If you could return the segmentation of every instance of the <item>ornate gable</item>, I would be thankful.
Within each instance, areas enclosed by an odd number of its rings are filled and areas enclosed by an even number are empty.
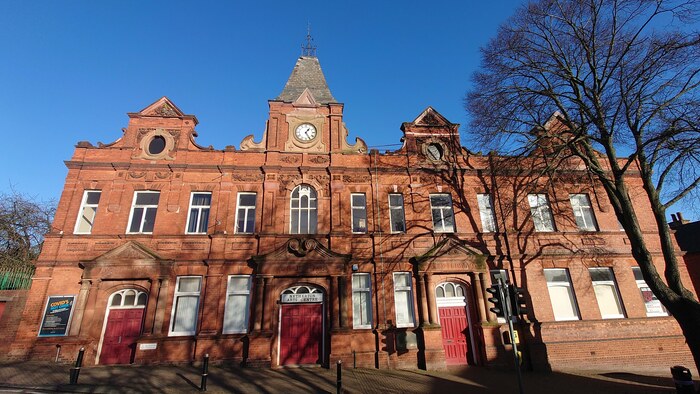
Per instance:
[[[433,108],[429,105],[413,122],[413,124],[419,126],[451,126],[452,124],[443,116]]]
[[[485,263],[486,257],[482,252],[463,241],[453,237],[446,237],[422,255],[411,258],[411,262],[417,271],[423,272],[427,271],[432,272],[458,272],[462,271],[483,272],[487,272],[487,267]]]
[[[164,96],[158,100],[150,105],[139,112],[140,115],[148,116],[163,117],[179,117],[184,116],[184,113],[174,104],[166,97]]]
[[[163,258],[149,248],[135,241],[128,241],[128,242],[99,256],[92,261],[96,262],[122,260],[164,260]]]
[[[300,273],[310,276],[324,276],[333,274],[338,275],[345,274],[352,255],[335,253],[313,238],[300,238],[291,238],[277,249],[269,253],[252,257],[251,262],[255,266],[257,274],[268,275],[296,275]]]

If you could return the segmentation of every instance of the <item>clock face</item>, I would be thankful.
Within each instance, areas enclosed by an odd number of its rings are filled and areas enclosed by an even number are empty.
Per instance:
[[[295,133],[296,138],[302,141],[308,141],[312,140],[316,137],[317,133],[316,129],[313,125],[308,123],[305,123],[300,125],[296,128]]]
[[[434,161],[438,161],[442,159],[442,151],[441,147],[437,144],[431,144],[427,147],[426,151],[428,158]]]

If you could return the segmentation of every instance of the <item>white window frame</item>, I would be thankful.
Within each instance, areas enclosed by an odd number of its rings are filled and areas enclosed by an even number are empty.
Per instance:
[[[176,281],[175,290],[173,298],[173,303],[171,309],[171,316],[169,324],[169,336],[182,336],[195,335],[197,329],[201,297],[202,283],[202,276],[178,276]],[[197,306],[194,313],[195,318],[194,329],[189,331],[173,331],[175,325],[177,302],[179,297],[190,297],[195,295],[197,298]],[[181,279],[187,279],[189,278],[197,278],[199,281],[199,290],[195,292],[187,292],[179,291],[179,288]]]
[[[406,225],[404,203],[404,199],[402,193],[390,193],[388,197],[390,219],[389,217],[390,225],[390,233],[406,233]],[[394,219],[398,219],[399,217],[404,229],[396,229],[394,226]],[[400,205],[392,205],[392,196],[401,198]]]
[[[405,327],[415,327],[415,321],[414,304],[412,288],[412,276],[410,272],[393,272],[394,296],[394,302],[396,323],[396,327],[400,328]],[[407,302],[407,315],[410,321],[406,322],[399,322],[398,315],[398,306],[396,302],[398,293],[408,293]],[[408,286],[398,286],[397,276],[404,276],[404,275],[408,277]]]
[[[546,280],[554,317],[556,321],[571,321],[580,320],[580,314],[568,269],[560,268],[553,268],[551,269],[544,269],[543,275]],[[557,287],[563,287],[567,289],[568,294],[571,304],[571,308],[573,311],[575,316],[558,317],[554,306],[555,302],[555,297],[550,289]],[[546,278],[546,271],[562,271],[566,274],[567,281],[551,281]]]
[[[147,213],[151,209],[155,209],[154,218],[154,229],[155,227],[155,218],[157,214],[158,204],[155,205],[151,204],[135,205],[139,194],[156,194],[160,197],[160,191],[142,190],[144,191],[135,191],[133,197],[131,210],[127,227],[127,234],[152,234],[153,231],[148,232],[144,232],[143,229]],[[139,226],[139,231],[132,232],[131,230],[134,211],[138,208],[143,208],[143,213],[141,217],[141,222]]]
[[[91,234],[97,212],[98,207],[102,192],[99,190],[85,190],[82,199],[81,204],[75,226],[74,230],[74,234]],[[99,195],[97,203],[88,203],[88,197],[90,193],[98,193]],[[84,213],[86,209],[94,209],[94,215],[92,218],[92,222],[88,220]],[[81,222],[84,217],[85,222],[89,224],[89,230],[85,231],[81,231],[79,230]]]
[[[367,206],[367,199],[365,193],[350,193],[351,213],[351,232],[354,234],[363,234],[367,233],[368,229]],[[364,212],[364,229],[358,224],[358,228],[356,231],[355,225],[355,221],[356,209],[357,213]],[[355,205],[355,197],[362,197],[366,200],[364,205]]]
[[[593,208],[589,196],[586,194],[580,193],[578,194],[570,194],[569,198],[572,208],[574,214],[574,218],[578,228],[581,231],[594,232],[599,231]],[[580,204],[582,201],[585,205]]]
[[[436,233],[452,233],[456,232],[456,226],[455,219],[452,196],[448,193],[436,193],[430,195],[431,216],[433,225],[433,231]],[[449,206],[435,206],[433,203],[433,197],[439,197],[442,196],[446,196],[449,200]],[[445,225],[445,218],[451,216],[452,216],[452,225],[450,229]],[[440,217],[438,218],[435,217],[435,210],[438,210]],[[440,227],[436,226],[436,223],[442,224]]]
[[[624,309],[617,284],[615,280],[613,269],[608,267],[596,267],[594,268],[589,268],[589,274],[591,274],[591,278],[592,284],[601,315],[602,319],[614,319],[625,318]],[[602,301],[598,294],[599,294],[596,290],[596,286],[604,286],[612,289],[618,309],[619,313],[613,314],[603,314],[603,307],[601,304]],[[610,275],[610,279],[606,280],[594,280],[592,274],[595,272],[606,272]]]
[[[316,234],[318,227],[318,195],[315,189],[311,185],[305,184],[296,186],[290,195],[290,234]],[[292,219],[295,209],[299,214],[297,224],[297,228],[294,228]],[[305,219],[307,223],[307,232],[303,233],[301,231],[301,224],[303,219]],[[307,204],[304,208],[301,205],[302,198],[305,194],[307,197]],[[298,200],[298,208],[292,208],[294,200]],[[293,197],[294,193],[298,191],[299,197]],[[314,218],[313,229],[311,227],[312,217]],[[316,206],[312,208],[312,200]]]
[[[204,231],[199,231],[202,224],[202,212],[205,208],[207,211],[207,226],[208,228],[208,222],[211,212],[212,192],[192,192],[191,194],[189,207],[186,224],[185,233],[188,234],[206,234],[208,229],[204,227]],[[195,195],[209,195],[209,205],[193,205]],[[195,227],[197,231],[189,231],[190,221],[193,209],[197,211],[197,222]]]
[[[640,295],[645,305],[645,310],[648,317],[664,317],[669,315],[667,310],[663,305],[653,293],[646,282],[643,278],[640,267],[636,266],[637,267],[632,267],[633,275],[634,275],[636,284],[640,291]],[[650,295],[652,297],[650,301],[645,301],[645,292],[648,296]],[[637,274],[636,276],[635,271],[639,273],[639,277],[643,279],[638,279],[637,278]],[[656,312],[652,309],[650,312],[650,307],[655,308]],[[649,305],[649,303],[653,303],[655,305]]]
[[[255,229],[255,220],[257,200],[257,192],[239,192],[237,195],[237,201],[235,223],[235,233],[240,234],[250,234],[254,233]],[[251,206],[249,205],[242,205],[241,201],[241,197],[246,195],[250,195],[254,196],[255,200],[255,204]],[[243,224],[244,228],[242,230],[239,226],[239,222],[241,211],[243,209]],[[248,229],[247,227],[248,219],[252,214],[252,228]]]
[[[477,199],[481,221],[482,227],[482,232],[487,233],[493,232],[497,232],[497,225],[496,221],[495,212],[493,208],[493,199],[491,194],[482,193],[484,194],[477,194]]]
[[[554,232],[556,230],[547,194],[528,194],[528,201],[534,226],[536,232]]]
[[[229,275],[227,279],[227,288],[225,306],[223,328],[222,332],[226,334],[247,333],[248,331],[250,312],[250,298],[252,283],[252,279],[251,275]],[[230,306],[229,303],[230,296],[245,296],[246,300],[244,311],[238,311],[238,313],[242,313],[245,315],[244,320],[244,328],[230,328],[230,322],[227,322],[227,312]],[[235,277],[240,278],[242,277],[247,278],[247,285],[246,289],[231,289],[231,279]]]
[[[367,278],[367,287],[356,287],[354,279],[352,282],[352,292],[353,314],[353,329],[368,329],[372,328],[373,318],[371,296],[371,275],[368,273],[357,273],[352,274],[352,278],[359,277]],[[362,321],[361,309],[358,311],[357,304],[365,308],[367,312],[368,321]],[[362,295],[365,295],[366,304],[362,304]]]

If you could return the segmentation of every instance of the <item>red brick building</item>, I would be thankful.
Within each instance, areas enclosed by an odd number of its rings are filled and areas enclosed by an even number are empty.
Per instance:
[[[678,326],[648,290],[638,272],[627,241],[602,190],[574,160],[556,174],[539,174],[536,158],[513,162],[506,158],[472,153],[461,146],[458,127],[430,107],[401,127],[403,147],[393,152],[370,151],[360,138],[348,143],[342,104],[332,96],[316,57],[300,57],[280,96],[269,101],[269,116],[263,136],[247,136],[239,145],[216,149],[196,144],[198,118],[184,113],[165,96],[130,117],[121,137],[109,144],[78,143],[73,157],[66,162],[68,173],[51,234],[47,235],[18,331],[8,353],[10,358],[73,359],[79,347],[85,347],[87,364],[189,362],[209,353],[212,359],[268,366],[343,363],[382,368],[416,367],[440,370],[447,364],[508,363],[510,356],[502,334],[506,326],[488,308],[486,290],[498,275],[527,289],[531,312],[519,328],[523,351],[536,368],[614,365],[633,357],[637,364],[693,363]],[[650,215],[639,214],[645,231],[653,241],[655,226]],[[640,199],[638,210],[648,209]]]

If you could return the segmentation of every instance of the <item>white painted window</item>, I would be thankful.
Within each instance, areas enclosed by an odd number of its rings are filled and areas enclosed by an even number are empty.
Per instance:
[[[439,233],[451,233],[455,232],[454,214],[453,209],[451,196],[448,194],[431,194],[430,197],[431,208],[434,232]]]
[[[391,226],[390,231],[393,233],[402,233],[406,231],[405,217],[404,206],[404,200],[402,194],[389,194],[389,203],[390,225]]]
[[[644,279],[640,267],[632,267],[634,276],[642,297],[645,304],[647,316],[651,317],[656,316],[668,316],[668,312],[651,290]]]
[[[74,232],[76,234],[89,234],[91,233],[98,207],[99,202],[101,195],[101,190],[85,190],[83,196]]]
[[[299,185],[291,192],[290,207],[290,233],[295,234],[315,234],[317,226],[317,195],[314,188],[308,185]]]
[[[157,191],[139,191],[135,192],[131,210],[128,229],[127,233],[142,233],[149,234],[153,232],[157,209],[159,201],[159,197],[160,193]]]
[[[587,194],[570,194],[570,200],[578,229],[582,231],[598,231],[597,224],[595,218],[594,212]]]
[[[247,332],[248,327],[251,279],[250,275],[232,275],[228,277],[227,294],[224,317],[223,333],[243,333]]]
[[[412,283],[411,274],[408,272],[393,272],[394,286],[395,312],[396,312],[396,327],[414,327],[414,314],[412,290]]]
[[[209,216],[211,204],[211,193],[207,192],[194,192],[191,194],[190,207],[188,215],[186,234],[207,234]]]
[[[254,232],[255,228],[256,202],[257,193],[249,192],[239,192],[238,196],[236,216],[236,224],[235,233],[243,233],[250,234]]]
[[[366,197],[364,193],[351,193],[351,210],[352,232],[355,233],[367,233],[367,218],[366,201]]]
[[[604,268],[589,268],[589,272],[591,277],[593,287],[602,317],[604,319],[621,318],[625,317],[623,308],[612,269],[603,267]]]
[[[370,274],[365,273],[352,274],[352,290],[353,312],[353,328],[360,329],[372,328],[371,283],[371,279]]]
[[[492,199],[490,194],[477,194],[477,198],[482,226],[482,232],[497,232],[495,214],[492,203]]]
[[[169,335],[173,336],[182,335],[194,335],[196,331],[196,327],[198,311],[198,307],[201,289],[201,276],[184,276],[182,277],[177,277],[169,331]]]
[[[533,221],[535,227],[535,231],[542,232],[550,232],[555,231],[553,219],[549,205],[548,199],[546,194],[528,194],[528,201],[530,208]]]
[[[559,321],[578,320],[579,318],[578,310],[568,271],[565,269],[544,269],[544,274],[546,279],[551,302],[554,314],[555,320]]]

